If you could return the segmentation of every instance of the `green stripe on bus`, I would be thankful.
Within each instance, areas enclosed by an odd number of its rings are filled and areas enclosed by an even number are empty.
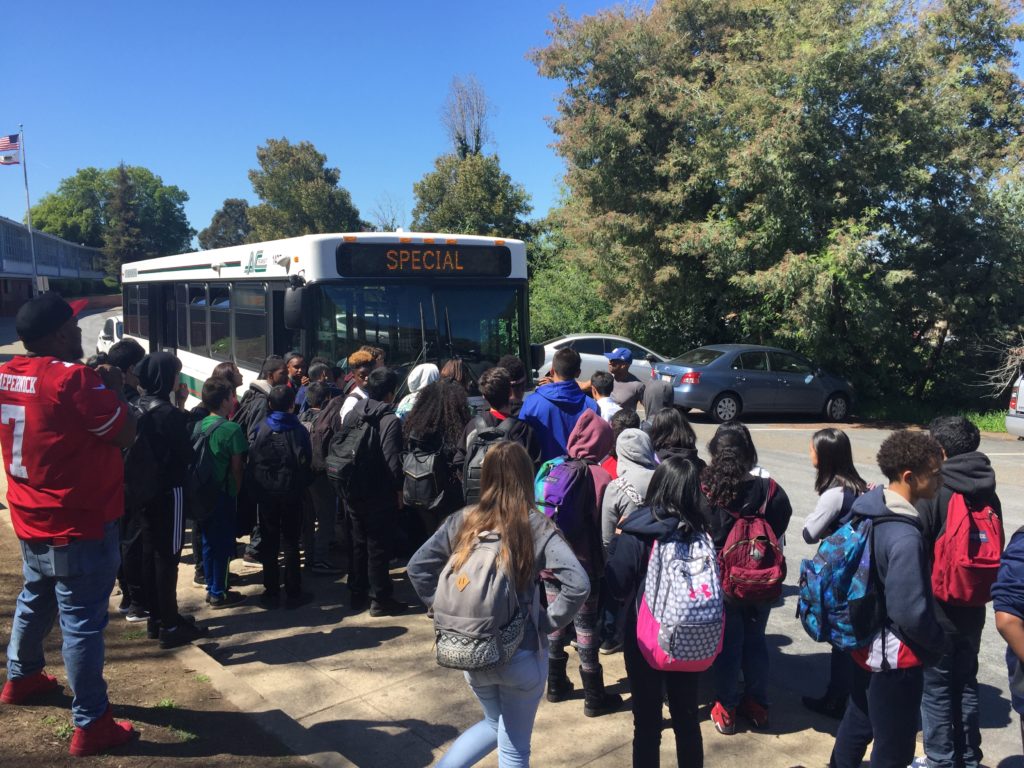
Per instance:
[[[204,382],[184,373],[179,373],[179,379],[188,387],[190,394],[200,400],[202,388]]]

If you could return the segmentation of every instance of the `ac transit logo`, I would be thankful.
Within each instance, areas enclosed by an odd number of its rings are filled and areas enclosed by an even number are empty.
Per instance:
[[[248,261],[244,269],[244,274],[264,273],[267,269],[267,259],[262,251],[255,251],[250,253]]]

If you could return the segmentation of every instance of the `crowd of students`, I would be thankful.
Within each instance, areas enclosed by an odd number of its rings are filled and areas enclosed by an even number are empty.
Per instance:
[[[679,766],[702,766],[698,672],[660,669],[638,641],[639,608],[652,599],[648,565],[656,548],[703,536],[722,564],[721,644],[713,656],[710,718],[719,734],[732,735],[741,723],[768,729],[771,709],[766,625],[781,593],[783,547],[793,510],[786,492],[762,465],[748,429],[738,421],[720,425],[700,459],[693,430],[665,385],[632,377],[628,349],[609,353],[609,370],[579,384],[580,356],[569,348],[556,353],[549,376],[529,395],[523,361],[508,356],[473,380],[461,361],[419,365],[406,379],[408,394],[396,403],[400,382],[381,351],[367,346],[348,356],[344,372],[323,359],[307,362],[298,354],[270,358],[239,401],[240,373],[232,363],[221,363],[200,389],[201,404],[187,412],[178,359],[126,340],[87,364],[96,372],[75,385],[91,391],[120,388],[127,413],[100,392],[91,432],[123,451],[124,515],[103,514],[117,530],[121,611],[128,621],[147,622],[147,635],[168,649],[205,636],[206,628],[178,611],[176,581],[190,513],[196,581],[211,609],[230,609],[246,599],[231,587],[230,563],[248,535],[244,558],[262,565],[262,609],[297,608],[314,599],[302,586],[308,576],[346,574],[349,606],[378,618],[403,613],[390,574],[397,555],[410,556],[407,575],[429,610],[447,575],[465,565],[482,539],[497,536],[498,562],[511,578],[522,614],[521,639],[506,663],[466,673],[484,718],[458,738],[438,765],[470,766],[497,747],[501,766],[528,765],[534,716],[541,698],[563,703],[574,689],[569,653],[578,657],[584,716],[598,717],[621,708],[623,697],[605,690],[601,656],[623,651],[632,701],[634,766],[659,765],[663,702],[668,704]],[[834,427],[815,433],[809,450],[819,501],[802,528],[806,543],[823,541],[852,520],[875,520],[872,554],[884,615],[879,633],[857,651],[833,651],[830,678],[822,697],[803,699],[809,710],[840,719],[831,765],[857,766],[872,743],[872,766],[911,765],[920,715],[928,766],[974,766],[982,759],[977,696],[978,655],[987,606],[958,604],[933,588],[936,547],[947,546],[950,509],[987,510],[1001,521],[995,478],[975,427],[959,417],[933,421],[928,432],[898,431],[886,438],[876,458],[887,486],[871,487],[857,473],[848,436]],[[997,628],[1006,637],[1015,709],[1024,710],[1024,535],[1009,542],[993,593]],[[27,648],[46,634],[30,631],[32,591],[22,594],[1,702],[20,703],[57,684]],[[82,352],[72,310],[51,302],[44,319],[26,318],[24,338],[32,353],[69,366]],[[102,751],[131,737],[131,725],[112,721],[106,700],[76,709],[78,755]],[[774,581],[749,586],[727,569],[738,528],[761,525],[747,557],[780,561]],[[26,558],[64,542],[16,525]],[[14,520],[33,519],[18,490],[24,478],[6,461]],[[32,356],[4,367],[10,373],[38,365]],[[467,389],[472,385],[485,404],[473,414]],[[546,494],[561,482],[566,492],[555,501]],[[14,437],[3,432],[5,455]]]

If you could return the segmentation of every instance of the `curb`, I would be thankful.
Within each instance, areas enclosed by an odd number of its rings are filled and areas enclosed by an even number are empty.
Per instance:
[[[319,768],[359,768],[320,738],[312,734],[280,709],[277,709],[239,676],[221,665],[197,645],[185,645],[177,651],[180,661],[189,668],[209,677],[215,688],[221,693],[240,711],[252,719],[257,727],[276,738],[299,758]]]

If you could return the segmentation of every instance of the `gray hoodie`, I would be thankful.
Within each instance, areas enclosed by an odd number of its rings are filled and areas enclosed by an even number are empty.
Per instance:
[[[618,477],[610,483],[606,490],[602,506],[602,539],[606,552],[621,520],[636,511],[646,497],[649,484],[657,465],[657,459],[649,435],[638,429],[626,429],[619,436],[616,442],[617,468]]]
[[[547,648],[547,634],[569,625],[589,595],[590,587],[589,578],[563,537],[549,519],[538,512],[531,512],[530,520],[533,537],[535,566],[539,576],[543,570],[559,584],[558,596],[541,609],[539,616],[540,643]],[[407,575],[421,601],[428,607],[432,604],[440,576],[452,553],[454,544],[461,529],[463,514],[461,510],[449,516],[439,529],[420,548],[407,563]],[[531,630],[532,617],[524,634],[522,648],[537,651],[538,633]],[[534,595],[525,593],[520,595],[520,603],[525,615],[530,616],[529,606]]]

